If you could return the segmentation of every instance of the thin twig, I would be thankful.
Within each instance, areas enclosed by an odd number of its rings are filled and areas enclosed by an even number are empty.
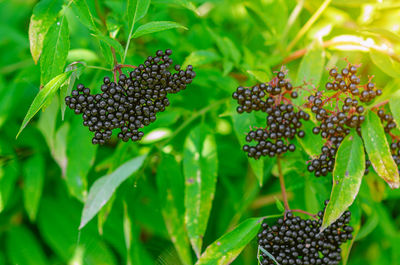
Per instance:
[[[280,162],[281,158],[279,155],[277,158],[277,163],[279,176],[280,184],[282,195],[283,200],[285,209],[285,211],[289,211],[290,209],[287,197],[287,194],[284,181],[284,177],[282,172],[281,161]]]
[[[310,213],[306,211],[299,209],[293,209],[289,211],[294,212],[296,212],[308,215],[314,218],[317,218],[317,215],[315,214]]]
[[[332,0],[325,0],[315,13],[312,16],[300,30],[295,37],[288,46],[286,51],[290,51],[296,44],[301,38],[310,28],[320,16],[324,10],[325,10]]]

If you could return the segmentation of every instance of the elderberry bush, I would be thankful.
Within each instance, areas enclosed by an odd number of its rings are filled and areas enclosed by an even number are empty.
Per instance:
[[[261,111],[266,113],[266,127],[261,129],[251,130],[246,137],[246,141],[250,143],[254,140],[258,143],[253,146],[245,144],[242,148],[251,158],[258,159],[262,156],[268,156],[272,157],[278,155],[284,154],[288,151],[295,152],[296,146],[288,141],[292,139],[297,135],[304,138],[305,133],[301,128],[302,124],[301,120],[309,121],[310,115],[301,110],[297,111],[289,99],[298,97],[297,91],[293,91],[293,86],[289,81],[285,79],[285,74],[279,71],[276,76],[268,84],[264,83],[256,85],[251,88],[238,87],[232,96],[238,102],[237,112],[240,113],[256,111]]]
[[[325,201],[325,208],[317,214],[318,220],[303,219],[297,216],[295,217],[292,212],[287,212],[284,218],[279,218],[275,224],[271,226],[264,222],[262,225],[262,230],[258,235],[258,246],[271,254],[279,264],[294,264],[309,265],[313,264],[328,265],[332,265],[339,264],[341,260],[341,245],[352,238],[353,227],[349,226],[351,216],[351,212],[347,211],[336,221],[320,233],[320,230],[325,209],[328,201]],[[260,264],[276,264],[266,253],[261,251],[262,260]]]
[[[350,129],[353,128],[361,135],[361,125],[365,119],[364,113],[366,104],[373,100],[377,96],[382,94],[381,89],[376,89],[374,84],[370,82],[364,85],[360,85],[360,79],[357,75],[357,66],[350,65],[342,69],[339,74],[338,69],[330,69],[329,74],[333,81],[327,82],[325,86],[326,90],[331,90],[336,92],[330,96],[324,96],[323,92],[319,91],[308,97],[308,105],[315,116],[316,120],[320,122],[320,125],[313,128],[313,133],[321,136],[326,141],[325,145],[321,148],[321,154],[316,158],[312,159],[311,163],[307,167],[308,171],[313,172],[316,177],[324,176],[333,171],[335,160],[335,155],[338,148],[346,135],[350,134]],[[366,159],[366,169],[365,174],[368,174],[371,162]]]
[[[173,65],[173,61],[170,57],[172,51],[168,49],[164,52],[159,49],[154,57],[150,56],[134,70],[130,72],[128,76],[120,73],[118,82],[112,82],[109,77],[105,77],[101,86],[102,93],[94,95],[90,93],[90,89],[81,84],[77,85],[76,90],[73,90],[71,95],[65,98],[66,105],[77,114],[81,114],[83,119],[83,125],[89,127],[90,132],[94,132],[94,136],[92,140],[92,144],[103,144],[110,139],[114,129],[119,129],[118,138],[126,142],[130,140],[134,141],[138,141],[145,135],[140,129],[155,121],[157,113],[163,112],[170,103],[167,97],[169,94],[173,94],[185,89],[187,85],[191,83],[193,79],[196,75],[191,64],[184,70],[178,65],[173,66],[175,73],[171,73],[170,69]]]

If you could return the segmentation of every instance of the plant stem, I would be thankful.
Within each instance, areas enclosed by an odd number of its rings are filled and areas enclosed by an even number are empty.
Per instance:
[[[318,217],[317,216],[316,214],[313,214],[303,210],[299,209],[293,209],[289,211],[294,212],[296,212],[308,215],[314,218]]]
[[[111,71],[113,70],[104,67],[94,66],[89,65],[85,67],[88,67],[86,68],[97,69],[107,71]]]
[[[325,0],[315,13],[312,16],[300,30],[295,37],[288,46],[286,51],[290,51],[296,44],[301,38],[310,28],[320,16],[324,10],[325,10],[332,0]]]
[[[284,204],[285,210],[285,211],[289,211],[290,209],[287,197],[287,194],[284,181],[284,177],[282,172],[281,161],[280,162],[281,158],[279,155],[277,158],[277,163],[279,176],[281,191]]]
[[[389,103],[389,100],[385,100],[385,101],[379,103],[369,108],[371,109],[378,108],[385,105]]]

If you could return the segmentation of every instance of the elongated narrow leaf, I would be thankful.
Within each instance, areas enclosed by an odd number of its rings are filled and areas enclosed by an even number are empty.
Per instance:
[[[23,191],[24,199],[24,205],[30,219],[30,220],[35,221],[38,208],[42,193],[45,174],[44,165],[45,167],[45,162],[42,155],[36,154],[28,159],[25,163],[23,168],[24,170],[24,187]]]
[[[185,60],[182,66],[184,68],[189,65],[192,65],[196,67],[199,66],[217,61],[221,58],[220,57],[219,55],[212,51],[204,50],[198,50],[200,51],[195,51],[190,54]]]
[[[104,42],[108,44],[109,46],[114,48],[117,53],[122,57],[124,54],[124,50],[121,44],[116,40],[106,36],[100,35],[94,35],[95,37]]]
[[[184,203],[182,199],[184,196],[184,178],[182,174],[181,168],[173,156],[164,154],[163,153],[162,158],[157,170],[157,183],[162,213],[168,232],[180,257],[184,265],[192,264],[189,240],[186,233],[184,218]]]
[[[218,165],[215,140],[213,134],[209,133],[206,127],[202,124],[194,128],[190,133],[186,139],[183,161],[185,180],[185,223],[192,246],[197,255],[200,256],[203,236],[206,230],[209,216],[211,209],[214,196],[218,169]]]
[[[128,161],[122,165],[110,174],[102,177],[96,180],[91,187],[86,201],[83,210],[79,229],[82,229],[99,211],[107,202],[115,191],[117,187],[140,168],[145,160],[146,156],[139,156]]]
[[[400,127],[400,90],[399,90],[395,92],[397,93],[392,94],[392,96],[389,101],[389,105],[395,121],[398,127]]]
[[[187,30],[187,28],[183,26],[178,23],[170,21],[155,21],[142,25],[136,29],[132,37],[133,38],[137,38],[141,36],[157,32],[175,28],[181,28]]]
[[[251,126],[255,126],[262,125],[265,121],[265,117],[261,117],[260,113],[242,114],[238,114],[235,108],[232,104],[231,110],[234,129],[238,138],[241,147],[248,142],[245,141],[245,135],[250,131]],[[264,170],[264,163],[263,159],[257,160],[250,158],[248,160],[251,167],[258,180],[260,186],[264,185],[263,184]]]
[[[45,84],[51,80],[55,76],[63,72],[70,45],[69,38],[69,32],[67,18],[63,16],[55,22],[50,28],[46,36],[43,47],[44,47],[40,61],[41,75],[41,83]]]
[[[43,48],[43,42],[45,38],[47,32],[56,19],[57,15],[61,8],[63,1],[61,0],[43,0],[38,2],[33,10],[33,13],[30,20],[29,29],[29,36],[30,48],[33,59],[37,64]]]
[[[127,13],[126,13],[128,21],[129,29],[131,29],[137,21],[141,20],[147,13],[150,5],[151,0],[128,0],[127,9]]]
[[[373,51],[370,51],[370,56],[374,64],[378,67],[385,73],[390,76],[395,78],[399,78],[400,76],[400,63],[397,62],[392,59],[389,55],[381,53],[382,52],[375,51],[371,50]]]
[[[39,242],[35,237],[33,233],[23,226],[13,228],[8,232],[7,243],[7,253],[11,260],[10,261],[11,264],[26,265],[44,265],[49,264],[46,258],[46,256]]]
[[[379,118],[373,111],[369,111],[364,122],[361,127],[362,131],[362,135],[367,153],[371,162],[373,167],[379,176],[387,182],[391,188],[399,188],[399,175],[397,167],[392,157],[390,152],[389,145],[385,136],[384,130]]]
[[[336,156],[335,166],[333,172],[333,186],[329,202],[326,208],[321,229],[321,231],[337,220],[342,214],[354,201],[359,191],[362,179],[365,169],[365,157],[363,143],[360,137],[353,131],[353,132],[347,135],[339,147]]]
[[[295,84],[300,86],[304,81],[311,82],[316,85],[318,85],[320,81],[324,69],[325,61],[325,52],[319,41],[315,41],[309,48],[309,49],[303,58],[298,69],[297,76]],[[298,103],[302,102],[304,96],[305,90],[299,90],[299,96],[294,101]]]
[[[82,201],[85,199],[87,192],[87,175],[92,165],[93,165],[96,153],[97,147],[90,142],[94,134],[88,130],[82,124],[80,117],[75,117],[72,121],[68,136],[67,137],[66,153],[68,157],[66,171],[66,182],[69,190],[72,195]],[[86,159],[82,159],[83,156]]]
[[[73,0],[71,7],[75,15],[83,25],[93,32],[98,32],[98,30],[94,22],[93,17],[87,4],[86,0]]]
[[[227,233],[218,239],[209,246],[207,248],[200,258],[195,265],[222,265],[231,264],[241,252],[244,248],[257,234],[260,228],[262,222],[262,218],[250,218],[241,223],[232,231]]]
[[[55,77],[44,86],[39,92],[33,101],[23,121],[18,133],[16,137],[20,136],[19,135],[29,122],[39,110],[43,107],[45,102],[54,95],[54,94],[65,81],[69,76],[69,73],[64,73]]]

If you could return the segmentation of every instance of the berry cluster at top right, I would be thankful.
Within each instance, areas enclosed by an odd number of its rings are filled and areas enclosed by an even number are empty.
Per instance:
[[[359,135],[361,135],[361,125],[365,120],[364,112],[367,104],[382,94],[382,90],[376,88],[374,83],[372,83],[370,77],[366,84],[361,84],[360,76],[357,76],[357,66],[348,64],[348,66],[340,70],[334,68],[329,70],[329,74],[332,80],[328,81],[325,86],[326,91],[318,91],[314,94],[308,97],[308,101],[305,105],[310,109],[318,123],[313,129],[313,133],[321,136],[325,141],[324,145],[321,149],[321,154],[311,160],[307,167],[308,171],[313,172],[316,177],[324,176],[333,171],[336,153],[345,136],[349,134],[352,129],[356,130]],[[365,174],[369,172],[370,161],[367,158]]]

